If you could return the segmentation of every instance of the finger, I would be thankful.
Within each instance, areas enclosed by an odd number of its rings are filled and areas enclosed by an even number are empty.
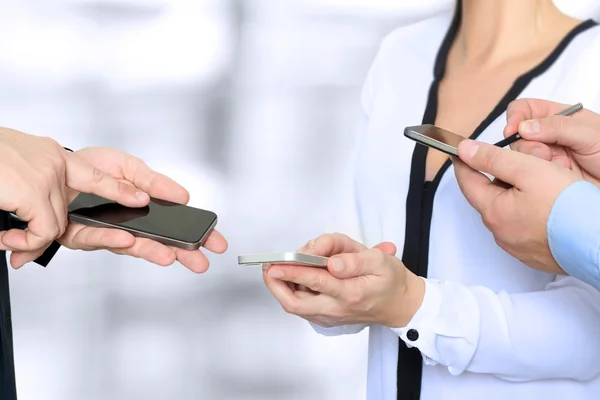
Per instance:
[[[172,247],[171,250],[176,254],[176,258],[178,262],[179,262],[191,271],[197,274],[201,274],[207,271],[209,267],[209,261],[205,255],[201,251],[197,250],[191,251]]]
[[[519,122],[526,120],[550,117],[566,109],[570,105],[539,99],[534,99],[529,98],[525,99],[519,99],[511,102],[507,108],[507,121],[513,121],[517,126]],[[512,133],[517,132],[515,125]]]
[[[504,136],[507,137],[519,132],[519,124],[523,121],[533,119],[549,117],[560,112],[565,109],[567,105],[549,101],[537,99],[519,99],[510,103],[507,109],[506,118],[507,116],[507,123],[504,130]]]
[[[380,250],[384,253],[388,255],[395,256],[397,251],[397,247],[393,243],[389,242],[383,242],[373,247]]]
[[[306,292],[298,292],[303,294],[298,295],[283,281],[279,279],[271,277],[267,273],[263,273],[263,278],[266,285],[269,290],[275,298],[282,306],[286,312],[304,317],[318,314],[324,312],[332,306],[330,297],[321,295],[310,295]]]
[[[221,254],[225,253],[228,247],[228,243],[224,236],[217,231],[213,230],[204,243],[203,247],[212,252],[217,254]]]
[[[460,161],[454,163],[455,174],[459,187],[466,199],[473,208],[480,213],[483,213],[487,207],[491,204],[493,199],[505,191],[505,190],[493,184],[489,178]]]
[[[124,153],[124,160],[122,170],[123,176],[137,187],[155,198],[170,201],[179,204],[188,204],[190,196],[189,193],[185,188],[166,176],[154,171],[141,160],[128,154]]]
[[[117,254],[125,255],[143,259],[154,264],[162,266],[171,266],[176,260],[176,256],[175,252],[160,243],[144,238],[136,238],[135,243],[132,247],[124,249],[111,249],[109,250]]]
[[[68,248],[76,250],[92,251],[102,249],[128,249],[135,245],[137,239],[128,232],[122,230],[105,228],[90,227],[75,223],[70,223],[67,228],[64,235],[57,241],[62,245]]]
[[[29,206],[22,206],[17,209],[16,213],[21,220],[29,222],[26,230],[16,229],[0,232],[0,250],[23,251],[34,251],[45,247],[58,237],[61,232],[58,221],[53,208],[48,198],[43,199],[35,199],[33,203],[29,203]]]
[[[319,294],[320,293],[309,291],[308,289],[306,290],[299,290],[295,291],[294,295],[298,298],[300,299],[304,299],[308,298],[313,297]]]
[[[306,287],[315,292],[324,293],[333,297],[337,297],[342,289],[343,283],[329,274],[326,270],[319,268],[314,268],[290,265],[274,264],[267,270],[266,274],[272,278],[295,283]]]
[[[300,285],[298,285],[292,282],[285,282],[290,289],[295,292],[299,290],[310,290]],[[266,275],[267,270],[271,267],[271,263],[264,263],[266,264],[262,264],[262,265],[263,276],[267,276]]]
[[[79,192],[91,193],[129,207],[143,207],[149,203],[150,199],[148,194],[132,186],[119,181],[110,176],[105,174],[98,169],[92,166],[75,154],[69,154],[66,159],[67,173],[66,186]]]
[[[56,217],[57,223],[59,228],[59,232],[58,237],[62,236],[66,229],[68,222],[67,212],[68,204],[66,200],[66,194],[64,190],[64,186],[60,185],[63,187],[58,188],[54,188],[50,195],[50,202]]]
[[[499,148],[495,146],[470,140],[463,140],[459,145],[459,155],[462,161],[475,170],[490,174],[495,177],[503,181],[520,189],[530,186],[531,183],[548,177],[549,173],[553,173],[552,164],[531,156],[517,152]],[[479,186],[483,185],[483,181],[479,180]],[[486,194],[495,194],[492,192],[486,192]]]
[[[271,264],[263,264],[262,268],[263,272],[263,279],[265,284],[269,290],[273,294],[278,293],[282,296],[290,295],[294,293],[294,291],[290,285],[286,282],[280,279],[274,278],[268,275],[267,271],[268,272],[271,267]],[[275,298],[279,301],[278,297]]]
[[[12,252],[10,258],[10,262],[11,266],[15,269],[19,269],[26,264],[34,261],[43,255],[43,254],[50,245],[38,250],[27,252]]]
[[[552,158],[551,162],[556,165],[562,168],[572,169],[571,168],[572,166],[571,161],[569,157],[565,155],[556,155]]]
[[[304,246],[298,250],[298,252],[311,254],[320,256],[329,257],[336,254],[347,253],[352,253],[364,250],[367,247],[345,235],[337,233],[333,234],[327,234],[319,236],[318,238],[310,241]]]
[[[337,278],[341,279],[345,279],[369,275],[381,275],[385,270],[387,263],[401,262],[396,257],[388,255],[378,248],[375,248],[352,254],[342,254],[332,257],[329,261],[328,268],[331,274]]]
[[[546,118],[523,121],[519,125],[518,129],[521,136],[527,140],[559,145],[569,148],[577,152],[582,151],[600,142],[600,133],[597,127],[600,122],[600,116],[587,110],[583,110],[572,116],[554,116]]]
[[[511,148],[515,151],[517,151],[524,154],[528,154],[547,161],[551,161],[553,156],[553,152],[551,148],[547,145],[543,143],[538,142],[534,142],[526,140],[519,140],[511,145]]]

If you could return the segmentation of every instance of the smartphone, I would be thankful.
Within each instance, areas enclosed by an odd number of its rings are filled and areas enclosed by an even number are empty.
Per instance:
[[[404,134],[405,136],[419,143],[443,152],[449,155],[458,157],[458,152],[457,148],[459,143],[466,138],[433,125],[418,125],[418,126],[405,127]]]
[[[287,252],[283,253],[256,254],[246,255],[240,255],[238,258],[238,264],[243,265],[268,264],[297,264],[309,266],[326,268],[329,258],[320,256],[294,252]]]
[[[190,250],[195,250],[201,247],[217,223],[217,215],[213,212],[157,199],[151,199],[149,205],[139,208],[130,208],[92,194],[80,193],[69,206],[68,216],[69,220],[89,226],[120,229],[130,232],[133,236],[147,238],[169,246]]]

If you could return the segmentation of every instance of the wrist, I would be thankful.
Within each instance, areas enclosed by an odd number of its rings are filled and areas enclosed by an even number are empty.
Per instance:
[[[390,320],[386,323],[384,325],[391,328],[400,328],[405,327],[409,323],[420,308],[423,302],[426,286],[424,280],[407,269],[404,283],[399,290],[399,295],[391,306],[393,307]]]

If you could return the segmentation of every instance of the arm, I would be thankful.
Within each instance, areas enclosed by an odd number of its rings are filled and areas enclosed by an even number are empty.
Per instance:
[[[563,270],[570,275],[600,289],[600,189],[590,183],[582,181],[574,184],[565,189],[559,196],[553,205],[547,225],[548,240],[552,254]]]
[[[588,380],[600,373],[600,342],[596,339],[600,328],[600,292],[572,277],[560,277],[547,286],[544,291],[517,294],[495,293],[484,287],[468,287],[457,283],[426,280],[426,294],[421,307],[406,327],[394,330],[410,346],[419,348],[426,364],[433,365],[438,364],[446,366],[451,374],[458,375],[465,371],[490,374],[511,381],[526,381],[544,379],[565,379]],[[416,341],[414,331],[419,332]]]

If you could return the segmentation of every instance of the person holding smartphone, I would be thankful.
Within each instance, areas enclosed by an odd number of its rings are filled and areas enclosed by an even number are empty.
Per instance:
[[[137,238],[124,231],[86,226],[68,222],[67,209],[70,202],[81,192],[96,194],[129,207],[144,207],[153,197],[183,204],[188,203],[189,195],[185,189],[169,178],[152,170],[140,160],[120,151],[108,148],[88,148],[71,153],[50,139],[30,135],[0,127],[0,400],[13,400],[17,399],[14,371],[10,301],[6,251],[11,251],[10,263],[17,269],[32,260],[45,267],[61,245],[72,249],[91,250],[108,250],[116,253],[145,259],[156,264],[166,266],[178,261],[196,273],[203,273],[208,267],[208,260],[201,252],[170,248],[148,239]],[[204,245],[208,250],[218,253],[225,252],[228,242],[214,230]],[[8,212],[13,212],[23,221],[28,221],[27,230],[13,228]]]
[[[327,269],[279,264],[265,266],[264,282],[285,310],[310,321],[316,330],[325,335],[353,334],[369,328],[369,356],[367,378],[367,400],[432,399],[546,399],[562,398],[595,399],[600,391],[600,342],[596,339],[600,326],[600,292],[573,277],[531,269],[504,251],[460,190],[450,157],[409,140],[403,134],[404,127],[428,123],[466,137],[493,144],[502,139],[508,105],[517,98],[550,98],[569,105],[581,102],[591,110],[599,110],[600,29],[594,21],[577,21],[560,12],[551,1],[458,0],[455,15],[441,15],[398,29],[384,40],[367,77],[362,94],[364,117],[343,189],[334,187],[328,195],[342,195],[335,207],[344,212],[343,223],[334,228],[342,234],[327,234],[308,242],[300,251],[330,258]]]
[[[512,103],[508,110],[505,136],[518,131],[524,139],[513,144],[513,152],[473,141],[466,141],[458,146],[460,158],[465,164],[455,162],[455,173],[461,189],[468,201],[482,216],[484,222],[494,235],[496,242],[509,253],[533,268],[555,274],[568,274],[600,289],[600,115],[586,109],[571,117],[552,115],[563,105],[553,102],[534,99],[524,99]],[[490,174],[513,186],[512,188],[494,184],[478,171]]]

